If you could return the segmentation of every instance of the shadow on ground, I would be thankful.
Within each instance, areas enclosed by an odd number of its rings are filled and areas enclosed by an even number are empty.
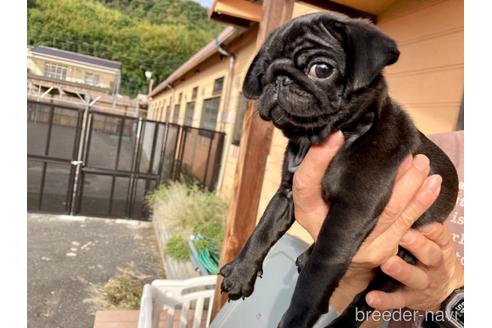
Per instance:
[[[28,247],[27,251],[28,267],[27,305],[28,327],[33,328],[55,327],[72,328],[86,328],[93,326],[94,314],[90,303],[85,302],[90,296],[90,292],[92,284],[103,284],[116,275],[127,270],[146,276],[151,280],[164,277],[151,223],[147,222],[52,215],[28,214]]]

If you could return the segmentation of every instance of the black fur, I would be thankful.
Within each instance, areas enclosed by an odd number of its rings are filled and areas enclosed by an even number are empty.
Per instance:
[[[454,206],[458,189],[458,180],[456,171],[449,159],[439,148],[418,131],[406,113],[388,95],[385,81],[381,73],[385,66],[396,62],[399,54],[396,43],[367,21],[330,13],[319,13],[299,17],[278,28],[272,32],[251,64],[244,82],[243,91],[247,97],[258,99],[258,109],[262,118],[273,122],[289,139],[284,160],[281,184],[247,243],[236,259],[220,269],[224,278],[221,288],[234,300],[252,294],[257,275],[262,273],[262,263],[270,247],[285,233],[295,220],[291,189],[293,175],[311,144],[321,142],[332,132],[340,130],[345,134],[346,143],[333,159],[323,178],[322,187],[324,200],[330,201],[330,211],[321,228],[318,239],[309,250],[298,259],[300,274],[290,305],[278,327],[312,327],[322,313],[326,312],[328,301],[362,242],[375,226],[376,220],[388,202],[398,167],[407,154],[424,154],[430,159],[431,174],[440,174],[443,179],[440,195],[431,208],[420,217],[414,227],[434,221],[444,221]],[[359,327],[352,315],[354,306],[368,307],[364,299],[366,293],[373,288],[391,290],[397,287],[397,283],[380,272],[364,292],[358,295],[344,313],[330,327]],[[401,255],[411,260],[411,256],[402,249]],[[328,76],[316,73],[323,68]]]

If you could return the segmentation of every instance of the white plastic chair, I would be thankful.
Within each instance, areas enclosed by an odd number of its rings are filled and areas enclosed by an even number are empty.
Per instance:
[[[160,312],[165,311],[167,315],[166,328],[173,328],[173,324],[175,319],[176,310],[180,309],[179,328],[189,327],[191,322],[189,322],[189,312],[190,308],[194,310],[191,327],[196,328],[202,327],[202,320],[204,312],[204,306],[207,301],[209,307],[206,318],[205,327],[208,328],[211,317],[211,307],[213,303],[217,275],[209,275],[183,280],[155,280],[150,284],[145,284],[141,301],[138,328],[159,328]]]

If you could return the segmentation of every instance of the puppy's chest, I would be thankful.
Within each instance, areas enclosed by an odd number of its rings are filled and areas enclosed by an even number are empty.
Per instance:
[[[393,161],[392,156],[387,157],[383,154],[379,153],[373,149],[366,147],[366,149],[354,149],[350,145],[346,148],[342,148],[333,159],[325,173],[322,182],[322,195],[325,201],[337,199],[354,200],[365,198],[371,194],[377,193],[379,189],[384,189],[388,187],[396,171],[397,163]]]

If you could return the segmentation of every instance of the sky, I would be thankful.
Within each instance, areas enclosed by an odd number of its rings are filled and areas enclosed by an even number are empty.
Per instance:
[[[192,0],[198,3],[207,8],[210,8],[213,0]]]

